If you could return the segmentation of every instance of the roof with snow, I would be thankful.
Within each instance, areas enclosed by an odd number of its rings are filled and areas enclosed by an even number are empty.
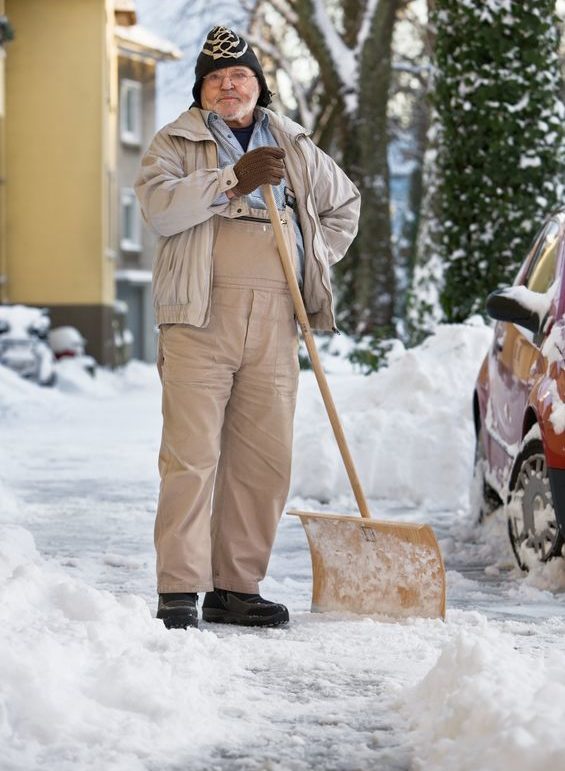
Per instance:
[[[154,34],[140,25],[136,24],[131,26],[123,26],[117,25],[115,28],[115,37],[117,41],[120,52],[128,54],[136,54],[159,61],[174,60],[178,60],[183,58],[182,53],[178,47],[171,42]]]
[[[136,12],[135,0],[114,0],[114,7],[115,11]]]

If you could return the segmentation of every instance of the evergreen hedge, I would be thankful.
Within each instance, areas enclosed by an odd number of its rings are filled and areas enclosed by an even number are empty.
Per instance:
[[[555,14],[555,0],[438,0],[431,20],[436,29],[436,74],[434,103],[441,130],[436,162],[437,181],[438,249],[443,271],[440,299],[445,321],[461,322],[473,312],[482,311],[487,293],[512,281],[543,218],[561,202],[563,163],[563,106],[560,99],[559,29]]]

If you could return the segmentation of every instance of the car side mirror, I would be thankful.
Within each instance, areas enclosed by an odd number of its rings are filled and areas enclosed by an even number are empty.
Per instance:
[[[541,315],[540,310],[546,310],[540,308],[539,298],[544,297],[521,286],[497,290],[489,295],[486,302],[486,309],[489,316],[496,320],[510,322],[526,328],[535,334],[540,333],[542,321],[546,314]]]

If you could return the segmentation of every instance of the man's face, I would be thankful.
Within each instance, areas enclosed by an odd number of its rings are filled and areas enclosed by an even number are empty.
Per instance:
[[[216,70],[204,77],[201,92],[201,103],[203,108],[215,112],[222,117],[228,126],[236,128],[251,125],[254,109],[260,94],[260,89],[257,77],[249,67],[235,66]]]

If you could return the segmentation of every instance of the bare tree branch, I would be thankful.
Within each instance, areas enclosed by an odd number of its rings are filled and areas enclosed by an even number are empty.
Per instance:
[[[301,120],[300,121],[308,130],[312,130],[316,122],[317,112],[311,108],[307,95],[307,91],[302,83],[292,75],[292,63],[281,52],[280,47],[262,37],[256,35],[252,33],[248,33],[247,38],[251,45],[255,46],[272,60],[276,65],[278,69],[284,72],[291,82],[293,93],[298,105]]]
[[[371,29],[372,21],[377,9],[379,2],[383,2],[385,0],[368,0],[358,34],[355,49],[358,56],[363,48]]]
[[[239,0],[240,5],[244,11],[251,15],[256,11],[257,5],[257,0]]]
[[[269,0],[269,4],[292,26],[296,27],[298,23],[298,17],[293,7],[293,4],[287,0]]]
[[[351,84],[352,78],[357,69],[354,52],[347,45],[337,31],[328,14],[325,6],[323,0],[311,0],[311,5],[312,9],[311,18],[315,25],[333,59],[334,69],[344,87]]]
[[[432,71],[432,66],[429,64],[419,64],[406,60],[398,60],[392,63],[392,70],[399,72],[406,72],[422,79]]]

